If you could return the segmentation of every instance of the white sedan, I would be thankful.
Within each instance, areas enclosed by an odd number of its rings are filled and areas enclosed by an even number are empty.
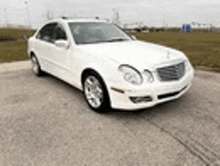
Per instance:
[[[186,92],[190,87],[194,74],[193,68],[186,56],[180,51],[159,45],[136,40],[130,37],[118,27],[104,21],[92,19],[77,19],[73,20],[63,19],[59,19],[48,22],[37,31],[28,41],[28,54],[31,59],[34,73],[38,76],[45,72],[49,73],[67,82],[83,91],[86,100],[89,106],[94,110],[98,112],[104,112],[110,108],[130,110],[135,110],[153,106],[157,104],[178,98]]]

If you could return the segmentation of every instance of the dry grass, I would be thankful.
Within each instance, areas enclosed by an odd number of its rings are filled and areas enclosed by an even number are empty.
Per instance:
[[[216,71],[220,72],[220,33],[190,33],[186,34],[182,33],[136,33],[134,34],[138,39],[142,40],[160,44],[175,48],[184,52],[188,57],[192,63],[194,67],[204,68],[209,70]]]
[[[22,39],[23,37],[23,35],[25,35],[29,37],[35,32],[34,30],[30,30],[18,29],[0,29],[0,37],[3,36],[11,36],[16,39]]]
[[[138,39],[155,43],[157,43],[178,49],[184,52],[188,57],[192,63],[194,67],[220,72],[220,33],[191,33],[187,34],[181,33],[133,33]],[[10,36],[17,40],[14,41],[0,42],[0,62],[7,62],[24,60],[28,60],[27,51],[27,41],[24,40],[23,36],[25,35],[29,37],[33,35],[34,31],[13,29],[0,29],[0,36]]]
[[[15,61],[26,60],[28,59],[27,52],[27,42],[24,38],[24,34],[25,35],[29,38],[32,34],[33,36],[34,31],[18,29],[0,29],[0,37],[3,36],[9,36],[15,39],[13,40],[15,41],[0,42],[0,62],[8,62]]]

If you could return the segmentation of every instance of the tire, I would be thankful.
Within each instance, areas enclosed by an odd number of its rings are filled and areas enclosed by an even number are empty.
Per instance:
[[[105,113],[109,111],[110,106],[110,102],[108,92],[104,82],[100,76],[96,73],[94,72],[90,72],[86,74],[83,79],[83,88],[84,96],[90,108],[96,112],[101,113]]]
[[[36,56],[34,55],[32,55],[31,58],[32,65],[32,69],[35,74],[35,75],[39,76],[43,75],[43,71],[42,71],[38,60]]]

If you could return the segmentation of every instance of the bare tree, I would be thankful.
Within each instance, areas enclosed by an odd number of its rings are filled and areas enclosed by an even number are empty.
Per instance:
[[[26,1],[24,2],[26,6],[27,16],[28,24],[28,28],[31,28],[30,15],[29,9],[28,6],[28,2]]]

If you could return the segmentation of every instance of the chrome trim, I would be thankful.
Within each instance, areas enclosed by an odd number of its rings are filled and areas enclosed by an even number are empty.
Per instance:
[[[181,62],[166,66],[160,67],[156,69],[157,75],[159,79],[161,82],[176,81],[180,80],[185,74],[186,72],[185,65],[185,61],[181,61]]]

